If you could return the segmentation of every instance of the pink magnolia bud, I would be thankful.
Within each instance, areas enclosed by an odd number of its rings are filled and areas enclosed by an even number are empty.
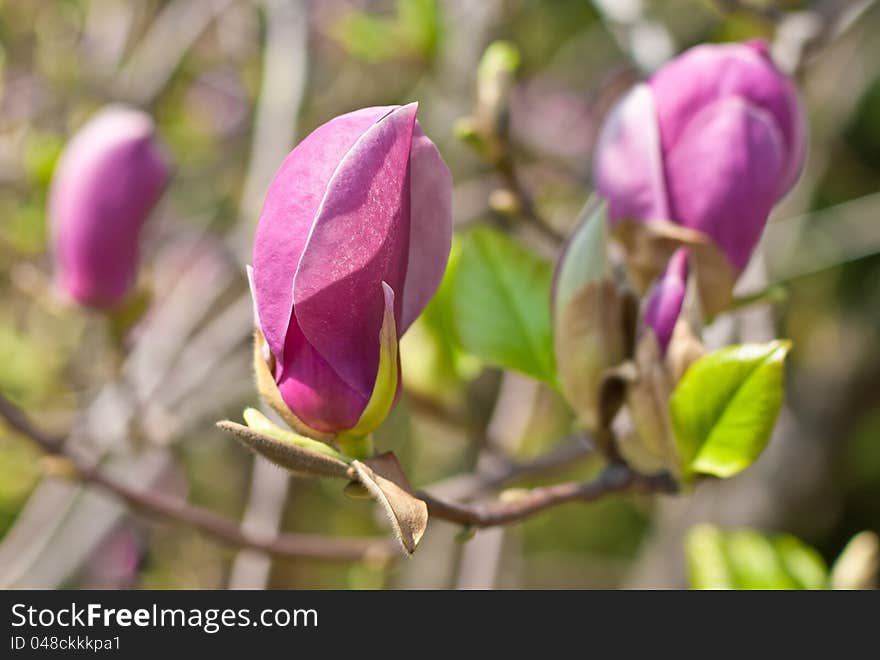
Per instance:
[[[739,272],[745,268],[774,204],[792,187],[799,175],[805,157],[805,120],[793,83],[774,67],[763,41],[739,44],[701,45],[686,52],[658,71],[648,83],[636,86],[615,107],[603,126],[594,157],[594,181],[596,189],[609,201],[611,219],[669,220],[709,235]]]
[[[686,248],[680,248],[673,254],[665,271],[657,282],[649,297],[644,317],[646,324],[654,330],[661,352],[665,353],[677,322],[686,293],[688,269],[688,254]]]
[[[61,290],[81,304],[101,308],[116,306],[126,297],[136,280],[140,233],[142,227],[161,195],[170,177],[170,163],[164,151],[156,141],[153,121],[148,115],[136,109],[114,105],[101,110],[70,140],[60,159],[51,184],[49,211],[52,229],[57,283]]]
[[[417,103],[404,106],[371,107],[340,116],[317,128],[294,149],[281,166],[268,191],[255,238],[252,278],[258,321],[274,364],[274,378],[283,401],[304,425],[323,434],[350,430],[360,419],[377,384],[383,317],[393,319],[395,342],[421,312],[440,284],[451,245],[451,176],[434,144],[423,134],[416,120]]]

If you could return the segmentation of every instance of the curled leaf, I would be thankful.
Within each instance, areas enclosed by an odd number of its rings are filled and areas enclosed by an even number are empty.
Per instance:
[[[370,398],[356,425],[341,435],[357,437],[366,437],[383,422],[393,406],[398,384],[398,340],[394,315],[394,292],[387,283],[382,282],[385,299],[384,315],[379,337],[380,355],[375,384]]]
[[[389,452],[364,461],[353,461],[352,466],[359,481],[382,507],[400,544],[408,554],[413,554],[425,531],[428,519],[427,504],[412,494],[412,490],[395,455]]]
[[[353,478],[353,472],[350,466],[344,461],[321,451],[317,451],[312,443],[316,441],[291,433],[287,436],[268,435],[247,426],[224,420],[217,423],[218,427],[231,434],[245,446],[283,468],[306,475],[349,479]],[[308,445],[301,441],[308,441]]]
[[[246,408],[243,413],[243,417],[248,427],[257,432],[284,442],[293,444],[347,462],[346,457],[342,454],[323,442],[315,440],[281,428],[276,425],[259,411],[253,408]]]

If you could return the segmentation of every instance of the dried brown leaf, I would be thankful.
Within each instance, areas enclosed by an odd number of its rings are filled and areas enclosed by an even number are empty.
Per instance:
[[[353,461],[352,466],[360,482],[383,508],[398,540],[405,551],[410,555],[414,552],[427,527],[428,515],[427,504],[413,495],[411,487],[395,455],[389,452],[364,461]]]
[[[688,247],[694,267],[699,295],[704,312],[711,318],[729,306],[733,298],[733,287],[738,275],[726,257],[706,234],[671,222],[657,220],[649,222],[623,221],[615,224],[613,235],[623,245],[628,270],[639,291],[646,292],[657,277],[665,270],[667,262],[675,250],[683,246]]]
[[[636,349],[635,363],[637,375],[635,381],[631,383],[627,393],[627,403],[642,449],[658,459],[664,466],[675,474],[678,467],[677,450],[669,413],[669,399],[674,388],[674,383],[663,359],[654,332],[644,332]],[[629,444],[636,442],[636,438],[629,438]]]
[[[627,268],[637,288],[644,293],[664,270],[669,259],[677,248],[683,245],[694,245],[707,240],[704,234],[673,223],[659,220],[649,222],[627,221],[616,222],[613,228],[613,236],[624,246]]]
[[[714,243],[701,243],[690,248],[691,261],[694,265],[698,296],[703,310],[707,318],[711,319],[729,307],[733,301],[733,291],[737,278],[737,274],[730,263]]]
[[[676,324],[666,352],[666,365],[672,382],[677,383],[691,364],[705,353],[705,346],[694,331],[691,323],[686,318],[679,318]]]
[[[599,399],[603,373],[627,358],[627,339],[632,332],[626,327],[628,316],[625,297],[614,283],[608,280],[587,282],[571,298],[569,303],[560,311],[554,332],[557,369],[560,382],[566,398],[584,425],[591,429],[597,428],[600,421]]]

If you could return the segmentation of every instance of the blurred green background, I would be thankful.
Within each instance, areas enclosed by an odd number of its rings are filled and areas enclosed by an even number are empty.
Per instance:
[[[561,231],[569,230],[589,190],[591,152],[597,127],[614,98],[678,52],[696,43],[763,37],[771,40],[775,57],[798,78],[810,121],[810,153],[802,181],[774,213],[764,246],[743,287],[783,282],[785,301],[722,317],[707,332],[720,341],[788,336],[795,342],[787,377],[787,401],[771,446],[752,469],[726,483],[708,483],[682,498],[613,498],[591,505],[566,505],[509,529],[485,531],[463,544],[450,524],[433,522],[416,556],[390,564],[274,560],[226,547],[186,527],[127,513],[110,499],[64,481],[27,441],[0,427],[0,585],[45,587],[502,588],[682,587],[688,584],[685,534],[698,523],[790,534],[817,550],[818,564],[830,565],[858,531],[880,531],[880,86],[880,6],[874,2],[770,2],[526,0],[168,0],[0,0],[0,390],[33,414],[41,427],[72,436],[122,478],[179,496],[260,529],[355,536],[387,533],[372,504],[343,497],[337,483],[292,479],[271,468],[254,468],[252,456],[214,428],[217,418],[239,419],[242,407],[257,403],[250,368],[250,304],[243,272],[266,185],[288,150],[318,124],[357,107],[419,100],[419,119],[454,173],[456,224],[504,223],[489,201],[499,182],[492,170],[454,134],[455,121],[474,110],[476,66],[486,46],[498,39],[511,40],[521,51],[521,68],[510,98],[509,121],[521,174],[542,213]],[[125,318],[106,319],[64,305],[53,295],[45,207],[53,166],[66,140],[95,109],[112,100],[137,104],[152,111],[176,164],[176,177],[146,231],[141,286],[152,306],[136,324]],[[413,483],[458,487],[447,479],[502,458],[524,461],[551,450],[570,433],[571,420],[557,395],[524,378],[485,368],[455,345],[442,293],[402,344],[406,396],[378,434],[379,447],[396,450]],[[552,247],[525,227],[508,227],[517,239],[552,258]],[[589,459],[545,478],[588,476],[597,466]],[[711,555],[705,533],[687,547]],[[729,586],[793,586],[792,582],[757,581]]]

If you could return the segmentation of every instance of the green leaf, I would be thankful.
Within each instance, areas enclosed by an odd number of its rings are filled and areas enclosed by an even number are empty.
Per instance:
[[[698,525],[690,530],[685,540],[685,548],[690,585],[694,589],[735,589],[735,582],[726,557],[724,547],[724,541],[721,531],[712,525]]]
[[[724,537],[725,555],[734,577],[735,587],[739,589],[796,589],[797,585],[786,572],[779,555],[770,539],[754,530],[742,529],[726,533]]]
[[[453,302],[454,296],[454,280],[461,254],[461,243],[459,237],[454,237],[445,274],[438,290],[425,309],[400,340],[400,349],[405,387],[433,399],[451,401],[457,399],[463,393],[462,384],[477,376],[482,366],[477,358],[464,351],[458,338],[454,322]]]
[[[726,347],[700,358],[689,367],[675,389],[670,400],[671,418],[684,474],[702,473],[724,478],[737,474],[755,461],[768,442],[781,406],[783,394],[783,361],[791,345],[789,341],[775,340],[764,344],[746,344]]]
[[[500,232],[486,228],[479,228],[467,235],[455,280],[453,305],[458,335],[465,349],[489,363],[522,372],[556,387],[549,299],[552,275],[550,264],[527,250]]]
[[[437,0],[396,0],[396,13],[391,16],[351,9],[344,13],[331,29],[331,35],[354,57],[369,64],[411,58],[430,63],[439,51],[443,36],[443,18],[441,8]]]
[[[699,589],[821,589],[826,587],[828,582],[828,570],[823,560],[815,550],[791,535],[765,535],[755,530],[747,529],[724,531],[706,524],[692,528],[686,538],[685,545],[691,588]]]
[[[439,51],[443,36],[443,16],[440,4],[437,0],[398,0],[399,28],[401,39],[404,43],[410,44],[411,48],[426,61],[431,61]]]
[[[793,579],[800,589],[823,589],[827,587],[828,583],[829,570],[822,557],[815,549],[806,545],[796,538],[789,535],[782,535],[774,538],[774,546],[781,560],[786,573]]]

